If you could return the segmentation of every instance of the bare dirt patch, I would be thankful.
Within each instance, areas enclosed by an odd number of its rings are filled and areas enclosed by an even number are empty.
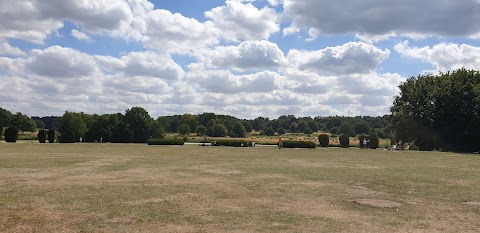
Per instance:
[[[480,207],[480,202],[474,201],[470,202],[468,202],[464,203],[464,204],[472,206]]]
[[[352,201],[354,202],[365,205],[368,205],[373,207],[384,208],[393,208],[402,206],[402,204],[394,201],[389,200],[373,199],[359,199]]]

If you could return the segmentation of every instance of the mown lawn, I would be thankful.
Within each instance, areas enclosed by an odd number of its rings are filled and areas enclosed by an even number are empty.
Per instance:
[[[450,153],[370,150],[330,148],[279,150],[273,147],[238,148],[193,146],[173,147],[119,144],[76,144],[0,143],[0,232],[291,232],[477,232],[480,227],[480,156]]]

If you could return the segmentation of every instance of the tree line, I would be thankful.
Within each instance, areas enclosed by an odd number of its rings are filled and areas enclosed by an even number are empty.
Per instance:
[[[44,128],[58,131],[58,142],[76,142],[81,136],[85,142],[99,141],[108,142],[127,142],[144,143],[151,138],[163,138],[165,133],[178,133],[182,135],[196,134],[213,137],[244,137],[249,132],[258,131],[267,136],[295,133],[309,134],[320,131],[351,137],[358,135],[375,135],[381,138],[388,138],[395,142],[402,141],[422,150],[480,151],[480,87],[480,72],[473,70],[461,69],[436,75],[426,74],[412,77],[400,85],[400,93],[396,96],[390,111],[390,115],[373,117],[365,116],[348,117],[340,116],[314,117],[296,117],[292,115],[283,115],[276,119],[261,117],[253,119],[239,119],[233,116],[210,113],[163,116],[153,119],[143,107],[133,107],[122,113],[100,115],[71,112],[66,112],[62,117],[29,117],[21,113],[13,114],[0,107],[0,136],[6,127],[22,131],[33,131]]]

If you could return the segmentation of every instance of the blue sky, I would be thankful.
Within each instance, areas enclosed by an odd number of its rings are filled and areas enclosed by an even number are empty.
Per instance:
[[[143,106],[153,117],[176,114],[211,112],[245,118],[254,118],[258,116],[275,117],[285,114],[293,114],[298,116],[355,115],[367,115],[374,116],[387,114],[401,82],[412,76],[461,68],[480,69],[480,0],[453,1],[375,0],[370,1],[282,0],[247,0],[209,1],[187,0],[170,1],[162,0],[99,0],[93,1],[57,0],[5,0],[0,3],[0,106],[14,112],[22,112],[33,116],[62,115],[64,111],[80,111],[97,114],[120,112],[134,106]]]

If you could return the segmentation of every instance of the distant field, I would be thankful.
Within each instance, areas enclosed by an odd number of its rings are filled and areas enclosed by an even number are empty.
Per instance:
[[[124,144],[76,144],[0,143],[0,232],[236,232],[477,232],[480,227],[480,156],[431,152],[391,151],[330,148],[279,150],[273,147],[237,148],[192,146],[170,147]]]

